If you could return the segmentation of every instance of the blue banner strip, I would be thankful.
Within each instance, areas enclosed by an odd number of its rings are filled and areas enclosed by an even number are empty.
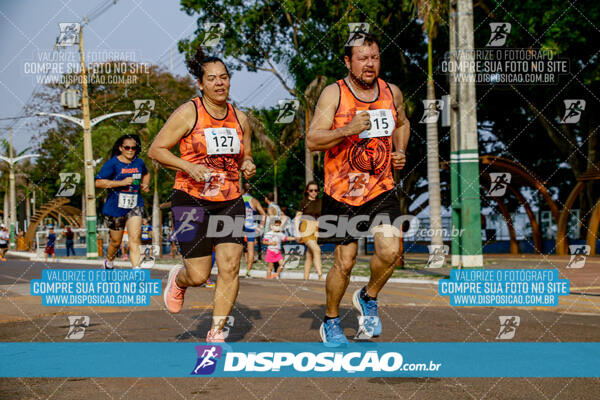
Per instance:
[[[353,343],[345,348],[329,348],[320,343],[227,343],[217,344],[195,343],[19,343],[0,343],[0,377],[7,377],[396,377],[600,377],[600,343]]]

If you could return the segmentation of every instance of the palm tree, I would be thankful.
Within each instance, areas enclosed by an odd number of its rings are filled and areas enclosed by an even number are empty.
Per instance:
[[[1,184],[4,188],[3,221],[5,225],[9,225],[9,183],[10,167],[8,163],[4,162],[0,162],[0,172],[2,175]],[[9,140],[2,138],[0,141],[0,155],[8,158],[11,156]],[[29,160],[25,160],[22,164],[15,164],[14,167],[15,178],[19,176],[21,171],[27,170],[31,167],[31,163]],[[31,148],[27,147],[18,153],[13,155],[14,158],[19,157],[28,152]]]
[[[314,113],[314,109],[321,93],[326,85],[326,78],[319,74],[307,87],[304,93],[305,134],[307,134]],[[305,179],[306,183],[314,180],[314,159],[312,153],[305,144]]]
[[[443,245],[442,231],[441,204],[438,138],[437,123],[428,123],[426,128],[427,146],[427,162],[430,220],[430,227],[432,232],[431,241],[432,245]],[[419,19],[423,21],[423,30],[426,36],[428,53],[427,100],[435,100],[435,91],[433,75],[433,58],[432,41],[437,35],[437,26],[441,20],[441,15],[446,15],[447,2],[436,0],[407,0],[405,6],[412,9],[417,14]]]

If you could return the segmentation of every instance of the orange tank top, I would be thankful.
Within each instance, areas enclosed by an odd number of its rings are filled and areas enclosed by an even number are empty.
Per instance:
[[[346,137],[343,141],[328,150],[325,155],[324,165],[325,179],[324,190],[326,194],[339,201],[352,206],[359,206],[385,192],[393,189],[395,185],[391,169],[392,133],[396,126],[397,114],[391,89],[386,82],[378,78],[378,96],[373,102],[367,102],[357,99],[343,79],[336,82],[340,89],[340,98],[331,130],[347,126],[358,111],[371,110],[371,129],[360,134]]]
[[[236,199],[241,195],[239,184],[239,166],[243,157],[243,131],[232,105],[227,102],[227,115],[222,119],[215,118],[208,113],[204,106],[201,98],[197,97],[192,100],[196,108],[196,122],[191,132],[181,139],[179,143],[181,158],[192,163],[204,165],[210,169],[211,173],[209,180],[198,182],[184,172],[178,170],[175,180],[174,189],[183,191],[194,197],[210,201],[223,201]]]

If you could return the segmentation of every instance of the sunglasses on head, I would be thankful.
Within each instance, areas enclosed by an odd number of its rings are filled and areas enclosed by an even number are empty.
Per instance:
[[[124,150],[128,151],[132,150],[136,150],[139,148],[136,146],[127,146],[123,145],[121,146]]]

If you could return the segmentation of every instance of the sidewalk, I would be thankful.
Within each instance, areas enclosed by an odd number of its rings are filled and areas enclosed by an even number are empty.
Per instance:
[[[104,263],[103,259],[90,260],[86,259],[71,259],[57,258],[56,261],[48,261],[47,265],[64,264],[87,265],[103,267]],[[392,278],[388,282],[433,285],[437,285],[437,280],[432,279]],[[13,251],[11,250],[6,254],[15,257],[28,259],[32,261],[41,262],[45,261],[44,257],[40,257],[34,252]],[[293,271],[285,270],[282,274],[282,279],[302,280],[304,275],[302,271]],[[176,266],[182,265],[180,264],[166,264],[158,262],[150,269],[155,270],[169,271]],[[253,278],[260,278],[264,279],[266,275],[266,271],[262,270],[251,270],[249,275]],[[132,268],[130,261],[114,261],[114,266],[122,268]],[[368,282],[369,278],[364,276],[351,276],[351,282]],[[318,280],[318,275],[312,272],[309,276],[309,280]],[[246,269],[244,268],[239,271],[240,276],[245,277],[246,273]],[[217,275],[217,266],[212,269],[211,274]]]
[[[600,295],[600,257],[587,257],[584,268],[566,268],[571,256],[540,255],[528,254],[485,254],[484,259],[485,269],[558,269],[560,278],[570,280],[571,293]],[[414,284],[437,285],[438,280],[449,276],[451,268],[448,264],[441,268],[431,269],[423,268],[427,261],[428,255],[419,253],[405,253],[405,271],[415,273],[423,276],[423,278],[390,278],[390,282]],[[82,259],[57,259],[56,263],[82,265],[103,266],[103,259],[92,260]],[[36,253],[16,251],[7,251],[8,255],[40,262],[44,261],[44,257],[38,257]],[[285,270],[282,274],[282,279],[290,279],[299,280],[303,279],[303,271]],[[171,264],[158,262],[151,268],[155,270],[169,271],[178,264]],[[266,272],[262,270],[251,270],[250,277],[265,279]],[[131,264],[127,261],[115,261],[114,266],[122,268],[131,268]],[[352,275],[351,282],[367,282],[369,277]],[[369,263],[371,255],[362,255],[357,257],[357,262]],[[318,280],[317,273],[310,273],[309,280]],[[245,276],[247,270],[244,268],[240,270],[240,276]],[[217,274],[216,266],[210,273]],[[56,264],[49,260],[48,264]]]

